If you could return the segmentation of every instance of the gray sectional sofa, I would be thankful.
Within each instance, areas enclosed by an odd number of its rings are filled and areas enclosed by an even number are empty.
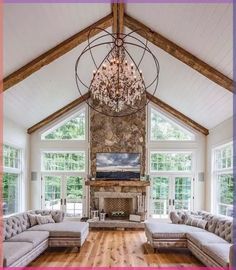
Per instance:
[[[23,267],[27,265],[49,247],[81,247],[86,239],[89,229],[88,223],[84,222],[70,221],[63,221],[64,217],[64,213],[61,211],[52,211],[38,210],[36,211],[30,211],[4,218],[3,223],[4,228],[3,233],[3,255],[4,253],[3,264],[4,267],[11,267],[15,266],[19,267]],[[51,223],[32,226],[29,217],[30,214],[39,214],[43,216],[51,215],[55,223]]]
[[[207,266],[214,267],[226,267],[233,266],[233,255],[234,251],[233,238],[233,219],[220,216],[216,216],[204,211],[200,211],[195,213],[177,212],[173,212],[169,215],[173,223],[161,223],[153,221],[147,221],[145,224],[145,231],[148,242],[151,244],[155,251],[161,248],[187,248],[199,259]],[[193,215],[193,221],[199,219],[199,222],[194,222],[196,223],[186,225],[186,218]]]

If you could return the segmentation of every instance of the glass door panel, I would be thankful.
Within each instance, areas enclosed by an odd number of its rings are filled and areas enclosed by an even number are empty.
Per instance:
[[[77,216],[78,217],[82,217],[82,213],[83,207],[82,209],[83,193],[83,179],[82,177],[74,176],[66,176],[66,194],[64,202],[65,210],[67,216],[72,217],[73,215],[73,217]]]
[[[191,206],[192,188],[192,178],[190,177],[175,177],[175,194],[173,203],[176,210],[191,210]]]
[[[152,180],[152,217],[157,218],[167,218],[169,214],[169,206],[170,188],[170,184],[169,177],[153,177]]]
[[[52,210],[60,210],[61,208],[62,188],[62,184],[61,177],[59,176],[53,176],[49,175],[51,176],[44,176],[44,204],[43,208],[45,209]]]

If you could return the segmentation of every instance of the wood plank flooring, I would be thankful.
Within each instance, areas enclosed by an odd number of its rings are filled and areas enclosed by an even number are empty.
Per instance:
[[[29,266],[46,267],[107,267],[130,266],[135,267],[153,266],[157,267],[192,266],[203,266],[191,253],[186,250],[163,250],[155,253],[149,244],[147,243],[144,231],[128,231],[100,230],[98,231],[90,231],[88,238],[79,252],[78,253],[77,248],[50,248],[39,257],[32,262]]]

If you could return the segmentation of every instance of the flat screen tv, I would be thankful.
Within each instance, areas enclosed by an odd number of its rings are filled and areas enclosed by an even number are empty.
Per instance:
[[[114,179],[125,180],[140,179],[140,154],[138,153],[97,153],[96,156],[96,178],[101,179]]]

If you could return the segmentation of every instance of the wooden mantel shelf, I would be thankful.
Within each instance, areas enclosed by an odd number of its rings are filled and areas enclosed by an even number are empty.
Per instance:
[[[150,182],[149,181],[131,180],[95,180],[93,181],[85,181],[85,185],[90,186],[104,187],[117,186],[122,186],[139,187],[143,187],[150,186]]]

